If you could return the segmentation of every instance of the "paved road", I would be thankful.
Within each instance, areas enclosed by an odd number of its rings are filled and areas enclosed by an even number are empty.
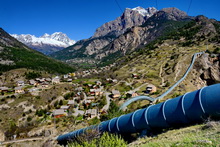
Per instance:
[[[108,96],[112,93],[108,92],[105,92],[107,104],[102,108],[102,110],[106,110],[106,112],[109,108],[110,104],[110,99],[112,99]]]
[[[127,92],[127,93],[131,93],[129,92],[133,93],[140,90],[141,87],[142,89],[142,87],[147,85],[149,83],[145,83],[140,86],[134,89]]]
[[[84,111],[80,110],[79,109],[79,105],[77,105],[77,107],[73,110],[76,111],[72,114],[75,116],[78,116],[79,114],[82,115],[84,114]],[[80,100],[80,104],[81,104],[87,99],[87,95],[83,92],[84,98],[81,102]]]

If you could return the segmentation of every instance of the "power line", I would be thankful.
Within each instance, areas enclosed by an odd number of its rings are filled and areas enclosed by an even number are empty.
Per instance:
[[[119,4],[117,0],[115,0],[115,1],[117,5],[123,14],[123,11]]]
[[[193,0],[190,0],[190,3],[188,8],[187,13],[188,14],[191,7],[192,1]]]

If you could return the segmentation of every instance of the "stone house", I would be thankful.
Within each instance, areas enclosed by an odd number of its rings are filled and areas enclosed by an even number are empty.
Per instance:
[[[52,79],[52,83],[55,84],[59,84],[60,82],[60,78],[61,77],[57,76],[56,77]]]
[[[112,90],[112,96],[114,99],[117,98],[121,97],[121,95],[119,91],[117,90]]]
[[[24,86],[25,85],[24,81],[20,81],[22,80],[18,81],[17,82],[17,86],[19,87],[20,86]]]
[[[85,116],[89,118],[87,119],[91,119],[98,116],[97,109],[88,109],[87,111],[86,109]]]
[[[8,92],[9,90],[9,88],[7,87],[0,87],[0,92]]]
[[[64,105],[59,108],[62,109],[65,111],[67,111],[68,110],[70,106]]]
[[[32,85],[36,86],[38,84],[37,81],[33,80],[29,80],[29,84]]]
[[[133,72],[132,76],[135,80],[136,79],[139,77],[138,74],[134,73]]]
[[[146,93],[153,93],[157,91],[156,85],[155,87],[153,84],[148,84],[150,85],[147,85],[146,89]]]
[[[66,111],[65,113],[64,109],[57,109],[55,110],[54,110],[52,115],[54,116],[52,117],[58,118],[62,117],[66,115]]]
[[[73,100],[69,100],[67,104],[67,106],[73,106],[75,103],[75,101]]]
[[[24,93],[24,90],[22,86],[18,86],[20,87],[16,87],[14,88],[15,92],[16,93],[20,93],[18,94]]]

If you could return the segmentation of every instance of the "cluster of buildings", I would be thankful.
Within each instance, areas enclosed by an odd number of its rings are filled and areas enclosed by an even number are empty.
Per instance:
[[[90,69],[83,71],[79,71],[75,73],[75,76],[80,77],[85,77],[89,76],[93,74],[98,74],[103,72],[104,70],[105,72],[109,70],[116,65],[116,63],[112,63],[114,64],[111,64],[107,66],[101,67],[97,69]]]
[[[68,112],[71,109],[75,111],[75,112],[69,115],[73,115],[77,116],[79,114],[84,116],[84,118],[91,119],[95,117],[99,117],[99,112],[97,108],[94,108],[94,106],[96,106],[99,104],[97,103],[96,102],[96,98],[103,95],[104,91],[103,92],[104,87],[102,86],[102,82],[98,81],[97,80],[95,84],[87,84],[82,86],[84,87],[80,87],[79,84],[72,84],[77,87],[75,88],[76,96],[77,97],[73,97],[72,100],[68,100],[68,101],[67,105],[64,105],[59,108],[61,109],[57,109],[53,111],[53,115],[56,119],[57,118],[68,115],[67,111]],[[92,109],[84,110],[83,111],[84,107],[83,106],[89,107],[87,106],[92,106],[93,108]],[[87,88],[89,89],[88,92],[85,92],[86,87]],[[77,101],[78,103],[78,104],[74,102]],[[69,107],[72,106],[74,107]],[[83,110],[78,110],[81,109]]]
[[[16,86],[14,87],[0,87],[0,92],[4,92],[5,93],[10,92],[14,92],[16,94],[23,94],[25,93],[25,89],[28,89],[28,92],[32,92],[36,89],[35,88],[31,88],[29,89],[25,87],[30,86],[41,88],[45,88],[50,87],[48,86],[52,84],[56,84],[60,83],[60,78],[61,77],[57,76],[53,78],[40,78],[32,79],[28,81],[25,82],[24,80],[20,80],[16,81]]]
[[[68,114],[68,111],[69,109],[74,107],[75,101],[73,100],[68,100],[68,101],[67,105],[63,105],[59,108],[61,109],[57,109],[53,111],[53,115],[55,118],[59,118],[65,116],[69,115]]]

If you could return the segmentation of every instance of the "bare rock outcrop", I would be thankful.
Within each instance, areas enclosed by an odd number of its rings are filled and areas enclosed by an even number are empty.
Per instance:
[[[147,19],[157,12],[157,9],[153,7],[150,7],[146,9],[139,7],[133,9],[127,8],[126,8],[125,12],[119,17],[112,21],[106,23],[101,26],[102,27],[97,28],[97,29],[93,37],[93,38],[97,37],[104,36],[110,33],[112,35],[118,36],[124,33],[127,29],[132,27],[141,25],[146,22]]]
[[[220,62],[219,56],[215,55],[204,54],[200,58],[199,57],[195,63],[194,69],[199,72],[201,80],[202,79],[205,83],[206,81],[206,85],[211,85],[220,82],[220,67],[219,60]]]

